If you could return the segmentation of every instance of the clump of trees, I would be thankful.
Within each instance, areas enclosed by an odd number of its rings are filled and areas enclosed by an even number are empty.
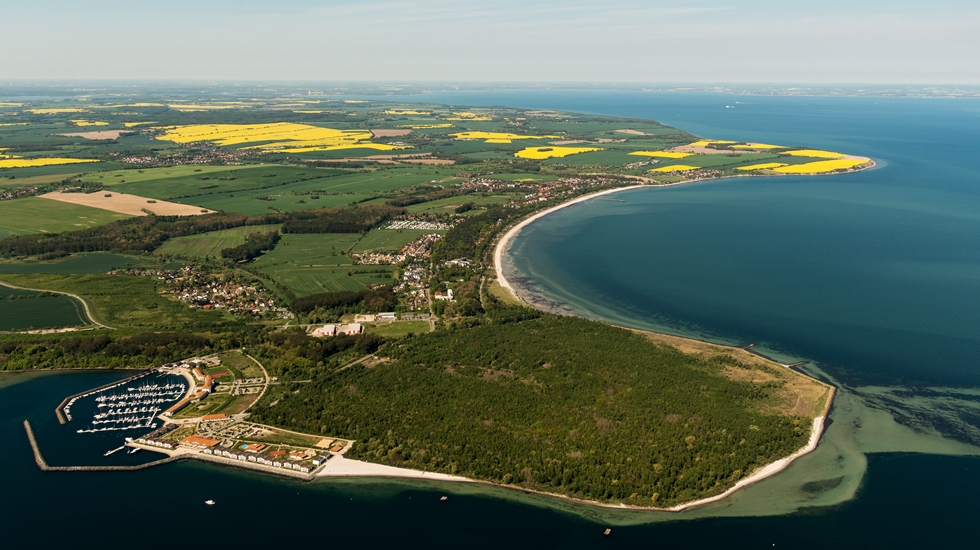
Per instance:
[[[404,213],[403,209],[385,205],[366,205],[353,208],[332,208],[290,212],[287,219],[283,220],[282,233],[306,234],[313,233],[358,233],[367,231],[395,215]]]
[[[298,314],[305,314],[316,320],[326,320],[338,318],[342,315],[353,313],[376,312],[394,310],[398,304],[396,296],[388,285],[382,285],[372,289],[366,289],[358,291],[348,291],[320,293],[294,299],[291,303],[291,310]]]
[[[246,241],[244,244],[234,247],[222,249],[220,253],[222,257],[237,262],[247,262],[256,258],[265,252],[273,249],[280,239],[280,234],[276,231],[265,233],[254,233],[246,235]]]

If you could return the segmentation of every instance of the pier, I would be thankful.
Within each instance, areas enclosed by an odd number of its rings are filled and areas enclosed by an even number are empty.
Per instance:
[[[78,399],[92,394],[119,386],[141,378],[150,375],[155,370],[146,370],[120,381],[109,383],[102,386],[72,395],[65,398],[58,406],[55,410],[59,423],[63,425],[72,420],[70,413],[70,408],[74,401]]]

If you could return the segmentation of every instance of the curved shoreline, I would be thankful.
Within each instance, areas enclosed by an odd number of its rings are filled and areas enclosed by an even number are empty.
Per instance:
[[[813,378],[816,382],[829,386],[830,392],[822,414],[814,418],[810,439],[806,445],[792,454],[761,467],[721,494],[681,504],[668,508],[615,505],[567,497],[555,494],[542,492],[547,495],[602,507],[672,512],[679,512],[722,500],[741,489],[770,477],[784,470],[795,460],[815,450],[823,433],[836,390],[833,386]],[[495,245],[493,258],[497,283],[505,289],[516,299],[534,309],[539,309],[519,295],[506,277],[503,267],[503,256],[510,241],[526,227],[535,221],[564,208],[594,198],[621,191],[647,187],[664,187],[723,178],[705,178],[688,180],[662,185],[636,185],[604,190],[582,196],[536,213],[516,224],[505,232]],[[861,171],[875,167],[876,163],[872,160],[868,165],[847,172]],[[721,347],[732,347],[712,342],[704,342]],[[696,339],[674,336],[683,339],[702,342]],[[659,333],[637,329],[629,329],[644,332]],[[774,361],[772,362],[787,368],[788,366]],[[733,177],[746,177],[750,175]]]

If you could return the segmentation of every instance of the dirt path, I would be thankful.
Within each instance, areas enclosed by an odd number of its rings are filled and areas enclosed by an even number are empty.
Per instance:
[[[66,292],[43,289],[39,289],[17,286],[0,280],[0,284],[11,288],[23,290],[42,292],[48,292],[56,294],[66,295],[76,299],[82,304],[85,314],[90,323],[99,327],[112,330],[115,330],[115,328],[100,323],[94,319],[89,306],[87,302],[78,295]]]

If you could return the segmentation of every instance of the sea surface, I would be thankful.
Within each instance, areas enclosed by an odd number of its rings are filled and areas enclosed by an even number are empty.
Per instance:
[[[72,428],[58,425],[53,410],[64,396],[125,376],[121,372],[0,375],[0,515],[6,543],[48,547],[84,541],[168,548],[196,529],[248,545],[353,544],[369,548],[408,544],[434,548],[669,547],[792,548],[974,547],[973,519],[980,495],[980,315],[980,102],[969,100],[780,97],[544,90],[437,94],[399,98],[410,101],[545,108],[654,119],[706,137],[824,148],[872,157],[879,163],[875,170],[839,176],[743,178],[624,192],[561,210],[530,225],[513,241],[506,267],[526,292],[551,302],[556,311],[731,344],[759,343],[757,350],[783,361],[809,360],[804,369],[842,387],[821,445],[781,474],[746,489],[722,503],[678,515],[598,509],[501,489],[416,481],[343,480],[303,483],[254,472],[186,461],[135,472],[41,473],[34,464],[21,422],[29,418],[51,465],[95,463],[119,439],[103,433],[71,439]],[[145,452],[117,460],[149,461],[156,457]]]

